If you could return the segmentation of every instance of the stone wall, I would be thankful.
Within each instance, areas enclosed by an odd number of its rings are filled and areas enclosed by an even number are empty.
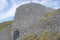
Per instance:
[[[37,24],[40,20],[40,19],[47,11],[47,9],[50,9],[40,4],[36,3],[29,3],[27,4],[22,5],[17,8],[15,16],[14,21],[12,25],[11,33],[12,39],[13,40],[13,35],[15,30],[16,32],[17,28],[20,32],[20,38],[21,38],[32,29],[33,29],[35,24]]]

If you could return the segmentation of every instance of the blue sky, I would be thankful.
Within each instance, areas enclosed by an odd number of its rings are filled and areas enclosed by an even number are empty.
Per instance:
[[[34,2],[39,3],[45,6],[50,7],[56,9],[60,8],[60,3],[59,5],[60,1],[60,0],[0,0],[0,23],[6,21],[15,19],[14,18],[15,12],[17,7],[21,5],[26,3],[30,3],[31,1]]]

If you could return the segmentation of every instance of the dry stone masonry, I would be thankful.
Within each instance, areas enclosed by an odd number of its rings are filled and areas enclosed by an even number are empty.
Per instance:
[[[30,32],[35,29],[34,26],[35,26],[35,24],[38,24],[39,21],[40,21],[40,19],[49,10],[49,8],[46,7],[42,5],[37,3],[28,3],[28,4],[25,4],[18,7],[16,11],[16,14],[14,19],[14,21],[12,26],[12,31],[11,31],[11,34],[12,34],[12,40],[14,40],[14,38],[13,37],[15,36],[13,35],[15,31],[18,30],[20,33],[18,33],[19,34],[19,38],[21,38],[20,40],[22,39],[22,37]],[[38,30],[42,28],[39,28]],[[48,10],[47,9],[48,9]],[[51,10],[51,9],[50,9]]]

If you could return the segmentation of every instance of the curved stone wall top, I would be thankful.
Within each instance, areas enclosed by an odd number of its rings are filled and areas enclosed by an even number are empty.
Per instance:
[[[34,3],[30,3],[22,5],[17,8],[16,13],[14,20],[14,22],[12,26],[14,27],[11,27],[15,29],[16,28],[22,29],[30,26],[38,22],[41,16],[45,13],[46,13],[47,9],[46,11],[46,7],[41,5],[42,4]],[[32,27],[31,26],[31,28],[32,28]]]

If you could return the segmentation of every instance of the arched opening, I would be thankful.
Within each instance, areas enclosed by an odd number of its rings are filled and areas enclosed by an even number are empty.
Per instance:
[[[15,31],[13,35],[13,40],[15,40],[19,38],[19,31]]]
[[[60,40],[60,38],[57,39]]]

